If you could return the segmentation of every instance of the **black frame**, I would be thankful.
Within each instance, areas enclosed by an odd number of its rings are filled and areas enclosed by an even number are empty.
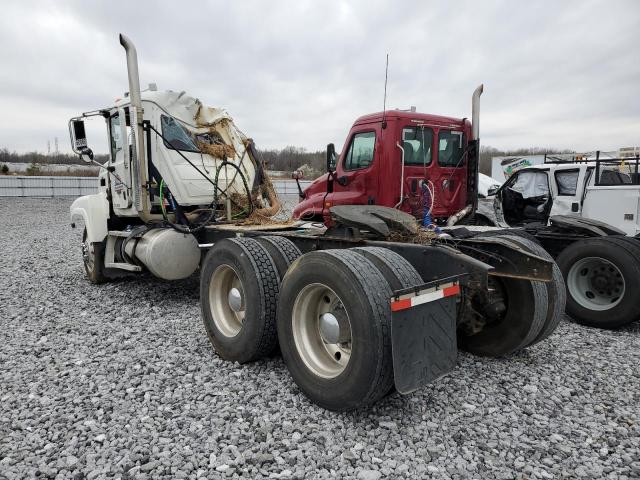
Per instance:
[[[595,176],[594,186],[610,186],[633,185],[640,185],[640,178],[639,171],[640,157],[636,156],[635,158],[631,159],[605,160],[596,160],[595,172],[596,178]],[[629,162],[633,162],[635,167],[631,178],[631,182],[623,184],[602,182],[600,178],[601,166],[602,164],[607,165],[618,166]]]
[[[606,159],[600,159],[600,151],[596,151],[596,156],[595,160],[581,159],[574,157],[572,159],[566,160],[559,157],[548,156],[545,153],[544,164],[551,163],[585,164],[595,163],[595,176],[594,186],[609,186],[632,185],[640,185],[640,154],[630,158]],[[621,166],[624,163],[633,163],[635,167],[632,173],[632,178],[630,183],[623,184],[602,182],[600,178],[601,165]]]

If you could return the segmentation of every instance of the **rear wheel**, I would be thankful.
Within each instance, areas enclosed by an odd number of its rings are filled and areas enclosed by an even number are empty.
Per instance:
[[[523,236],[513,238],[512,242],[518,244],[523,248],[534,254],[553,262],[552,275],[552,280],[549,282],[537,282],[543,284],[547,290],[548,306],[546,319],[541,331],[531,344],[537,343],[549,337],[555,330],[561,321],[565,309],[566,301],[566,288],[563,276],[561,271],[551,255],[538,243]]]
[[[86,227],[83,232],[82,245],[82,252],[84,268],[88,279],[91,283],[98,284],[106,282],[107,278],[104,274],[104,258],[105,242],[88,242]]]
[[[461,320],[458,333],[458,343],[461,349],[477,355],[497,357],[514,353],[525,348],[536,340],[543,329],[548,313],[548,300],[547,289],[544,282],[524,280],[505,277],[489,276],[489,287],[487,291],[466,291],[459,316]],[[504,238],[514,243],[522,238],[504,235]]]
[[[301,255],[301,251],[299,249],[292,241],[284,237],[274,236],[256,237],[256,239],[267,251],[273,260],[281,280],[284,276],[290,265]]]
[[[202,266],[200,288],[200,299],[202,315],[207,334],[217,353],[224,359],[244,363],[262,358],[272,352],[277,343],[276,324],[276,310],[279,287],[279,278],[275,265],[265,249],[255,239],[245,238],[221,240],[209,251]]]
[[[389,284],[392,290],[396,290],[413,287],[424,283],[420,275],[412,265],[402,256],[388,249],[379,247],[359,247],[350,250],[366,258],[372,262],[383,275]]]
[[[282,283],[278,316],[278,337],[283,358],[296,384],[314,402],[327,409],[339,411],[354,409],[375,402],[389,391],[393,383],[390,326],[390,307],[391,289],[382,274],[369,260],[354,252],[346,250],[328,250],[308,253],[300,257],[289,270]]]
[[[421,276],[413,266],[405,258],[389,249],[378,247],[358,247],[350,250],[369,259],[384,276],[392,290],[397,290],[414,287],[424,283]],[[389,395],[393,394],[396,390],[393,384],[387,393]]]
[[[567,313],[579,323],[589,326],[601,328],[615,328],[620,327],[640,318],[640,304],[637,300],[637,294],[640,290],[640,243],[631,238],[619,237],[603,237],[583,240],[571,244],[562,251],[556,260],[564,275],[568,293],[567,304]]]

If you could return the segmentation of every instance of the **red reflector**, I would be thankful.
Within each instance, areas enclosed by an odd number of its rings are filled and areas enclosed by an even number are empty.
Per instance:
[[[455,284],[454,286],[448,287],[444,289],[443,290],[444,297],[447,297],[453,295],[458,295],[460,292],[460,288],[458,284]]]
[[[409,308],[412,306],[411,299],[402,299],[404,300],[400,300],[392,302],[391,303],[391,310],[395,312],[396,311],[403,310]]]

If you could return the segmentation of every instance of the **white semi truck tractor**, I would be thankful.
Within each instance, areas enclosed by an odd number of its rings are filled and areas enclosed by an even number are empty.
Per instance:
[[[454,239],[420,232],[415,217],[393,209],[371,205],[346,205],[330,208],[332,228],[301,222],[279,222],[272,219],[281,207],[251,140],[240,131],[225,110],[207,107],[189,95],[154,88],[140,91],[136,51],[131,41],[122,34],[119,39],[126,52],[130,91],[114,105],[78,116],[69,122],[73,149],[89,163],[94,160],[85,135],[84,120],[88,117],[104,117],[110,145],[110,158],[101,168],[98,193],[78,198],[71,206],[72,224],[84,224],[82,250],[87,278],[97,284],[124,275],[150,274],[167,281],[199,274],[202,319],[213,348],[221,358],[242,363],[261,359],[278,347],[294,381],[310,399],[328,410],[349,410],[374,403],[394,389],[406,395],[454,369],[458,347],[479,355],[501,357],[545,341],[560,321],[564,305],[564,284],[552,259],[532,241],[518,237]],[[468,155],[478,159],[478,134]]]

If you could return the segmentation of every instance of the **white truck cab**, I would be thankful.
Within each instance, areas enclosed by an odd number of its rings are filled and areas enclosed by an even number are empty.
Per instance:
[[[549,163],[530,167],[517,171],[503,185],[497,193],[494,202],[494,209],[499,226],[521,226],[533,223],[548,224],[551,217],[559,215],[570,215],[603,222],[623,231],[629,236],[640,235],[640,175],[638,171],[638,158],[627,160],[604,160],[569,163]]]

